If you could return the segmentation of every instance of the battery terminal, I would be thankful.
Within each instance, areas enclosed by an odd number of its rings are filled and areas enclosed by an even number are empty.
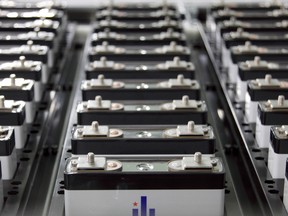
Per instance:
[[[174,28],[168,28],[166,32],[162,32],[158,34],[153,35],[153,38],[158,39],[177,39],[181,38],[181,34],[178,32],[176,32],[172,29]]]
[[[248,69],[257,69],[261,70],[262,69],[276,69],[280,66],[278,64],[270,63],[269,63],[266,61],[260,60],[262,59],[258,56],[255,56],[254,60],[252,61],[246,60],[248,61],[242,62],[240,64],[241,66]]]
[[[154,12],[151,12],[150,15],[151,17],[155,17],[168,16],[173,16],[175,14],[171,9],[170,11],[167,7],[163,7],[163,8]]]
[[[11,74],[9,78],[4,78],[0,83],[0,88],[3,89],[21,89],[27,87],[30,83],[31,85],[31,81],[30,80],[26,80],[22,78],[16,78],[16,76],[15,74]]]
[[[124,109],[124,105],[119,103],[111,103],[111,101],[109,100],[102,100],[102,97],[98,95],[95,98],[95,100],[88,100],[88,102],[82,102],[83,109],[84,108],[90,110],[122,110]]]
[[[97,172],[102,171],[121,171],[122,169],[122,164],[120,161],[114,160],[108,160],[104,157],[96,156],[93,152],[89,152],[86,156],[82,156],[82,155],[78,157],[72,158],[69,164],[70,166],[70,171],[73,172],[84,171],[88,172],[97,171]]]
[[[176,56],[173,59],[173,61],[166,61],[165,63],[161,63],[156,66],[158,69],[163,70],[179,70],[179,69],[183,70],[194,69],[194,65],[191,62],[181,61],[180,57]]]
[[[95,79],[87,80],[83,82],[83,87],[81,88],[88,89],[98,89],[109,88],[113,88],[117,89],[122,88],[125,86],[125,83],[120,81],[114,81],[111,79],[105,79],[105,78],[103,74],[99,74],[97,79]]]
[[[27,43],[27,45],[23,45],[18,48],[14,49],[12,47],[11,51],[15,50],[17,52],[18,49],[18,52],[23,53],[33,53],[35,52],[39,54],[44,54],[48,52],[48,48],[47,46],[37,45],[33,44],[33,41],[32,40],[28,40]]]
[[[266,53],[268,50],[266,48],[257,46],[256,45],[252,45],[250,41],[246,41],[244,45],[242,45],[236,46],[231,48],[233,52],[234,51],[236,53],[244,54],[245,53]]]
[[[100,124],[96,121],[92,121],[91,125],[80,126],[76,128],[76,137],[81,138],[89,138],[98,137],[96,138],[107,137],[114,138],[121,137],[123,136],[123,132],[121,129],[111,128],[111,130],[108,126],[102,125],[98,125]]]
[[[236,17],[234,16],[240,17],[238,16],[243,16],[243,14],[244,13],[233,10],[229,9],[231,8],[225,7],[223,8],[225,9],[217,11],[217,14],[222,17],[225,16],[231,16]]]
[[[169,79],[168,82],[168,87],[172,88],[187,87],[191,87],[196,85],[196,82],[190,79],[185,79],[183,74],[179,74],[177,77],[177,79]]]
[[[90,64],[91,67],[95,70],[117,70],[124,69],[125,67],[125,65],[120,63],[115,63],[112,61],[107,61],[107,58],[103,56],[101,56],[99,61],[95,61],[91,63]]]
[[[117,47],[113,45],[109,45],[108,41],[104,41],[103,40],[102,45],[97,45],[97,46],[93,48],[93,52],[96,54],[112,54],[110,53],[118,54],[125,53],[126,50],[123,48]]]
[[[100,26],[105,27],[118,27],[123,28],[127,27],[127,24],[123,22],[120,22],[116,20],[112,20],[111,17],[106,17],[106,19],[105,20],[101,20],[99,23]]]
[[[164,130],[164,136],[169,138],[186,137],[208,137],[212,135],[213,135],[213,133],[210,126],[204,125],[196,125],[194,121],[190,121],[186,124],[188,125],[178,125],[177,128],[168,129]]]
[[[6,127],[0,126],[0,139],[5,140],[3,139],[7,138],[7,136],[9,132],[9,127]]]
[[[1,95],[0,96],[0,110],[2,111],[6,111],[10,112],[13,111],[14,108],[18,108],[21,104],[21,101],[7,100],[5,100],[5,96]]]
[[[53,27],[54,24],[58,24],[57,26],[59,26],[59,23],[58,21],[54,21],[50,19],[48,19],[41,17],[43,18],[37,19],[31,22],[27,22],[26,25],[28,27],[35,27],[33,28],[37,27],[44,28],[49,28]]]
[[[283,95],[279,95],[278,98],[278,100],[269,100],[264,104],[265,108],[269,109],[270,110],[279,110],[288,109],[288,100],[285,100],[285,96]]]
[[[223,26],[228,27],[249,27],[252,25],[249,23],[238,20],[233,16],[228,20],[225,20],[221,23],[223,23]]]
[[[202,153],[200,152],[195,152],[195,154],[193,155],[184,157],[181,159],[170,161],[168,164],[168,170],[172,172],[173,171],[212,171],[221,170],[222,168],[221,164],[218,159],[207,155],[202,155]]]
[[[157,22],[152,23],[151,25],[154,27],[175,27],[179,24],[176,21],[172,20],[171,19],[169,16],[165,16],[165,19],[164,20],[160,20]]]
[[[279,17],[280,16],[288,16],[288,12],[287,8],[283,7],[282,8],[267,12],[267,16]]]
[[[276,22],[275,26],[276,25],[278,27],[285,27],[283,28],[288,27],[288,21],[286,20],[284,20],[280,22]]]
[[[165,45],[159,48],[157,48],[156,47],[155,52],[166,54],[171,53],[183,53],[188,52],[186,47],[185,47],[181,45],[177,45],[177,42],[176,41],[172,41],[171,40],[170,45]]]
[[[268,87],[272,88],[279,87],[279,88],[281,87],[280,82],[278,79],[272,79],[272,75],[268,74],[266,74],[265,77],[265,79],[257,79],[253,81],[252,80],[252,84],[258,87],[263,88],[270,88]]]
[[[246,32],[242,29],[244,28],[237,28],[237,31],[235,32],[228,33],[228,34],[223,37],[225,37],[229,36],[230,37],[233,39],[241,38],[250,39],[255,39],[259,38],[259,36],[255,34],[253,34],[249,32]]]
[[[116,39],[121,40],[119,39],[123,40],[126,39],[126,36],[122,34],[119,34],[115,32],[111,32],[109,28],[105,28],[103,32],[95,33],[92,35],[92,39],[94,40],[101,39]]]

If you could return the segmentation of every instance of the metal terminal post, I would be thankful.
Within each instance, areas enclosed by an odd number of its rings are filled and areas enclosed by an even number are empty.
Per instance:
[[[6,108],[5,105],[5,96],[1,95],[0,96],[0,110],[2,108]]]
[[[96,96],[95,98],[97,108],[98,107],[102,107],[102,97],[101,96]]]
[[[259,56],[255,56],[254,60],[252,61],[248,61],[248,60],[245,62],[240,63],[244,68],[245,69],[266,69],[271,68],[269,69],[276,68],[278,67],[276,65],[272,63],[268,63],[267,61],[262,61],[260,57]]]
[[[87,154],[87,159],[89,164],[94,165],[95,161],[95,157],[94,153],[90,152]]]
[[[196,152],[194,155],[194,161],[199,164],[201,164],[202,158],[202,153],[200,152]]]
[[[265,87],[267,88],[276,87],[280,88],[281,87],[280,82],[278,79],[273,79],[271,74],[266,74],[264,79],[256,79],[255,81],[251,81],[252,84],[256,86],[261,88],[265,88]]]
[[[187,126],[188,130],[188,131],[193,132],[195,127],[195,122],[193,121],[189,121]]]
[[[25,67],[26,57],[25,56],[21,56],[19,57],[20,67],[24,68]]]
[[[266,74],[265,77],[265,82],[269,84],[271,83],[272,79],[272,75],[270,74]]]
[[[184,75],[183,74],[179,74],[178,76],[177,74],[177,80],[179,84],[183,84],[184,82]]]
[[[27,43],[27,44],[29,51],[32,51],[33,43],[33,41],[32,40],[28,40]]]
[[[84,126],[76,129],[78,130],[77,135],[77,136],[82,137],[108,137],[109,135],[109,127],[107,126],[100,126],[98,122],[97,121],[93,121],[91,124],[91,125]],[[81,130],[81,132],[78,131]]]
[[[175,171],[214,171],[218,170],[219,171],[223,169],[222,165],[217,158],[212,158],[208,155],[203,155],[199,152],[197,152],[192,156],[188,156],[184,157],[181,159],[174,160],[169,162],[168,165],[168,170],[172,172]]]
[[[104,82],[105,82],[105,78],[103,74],[98,75],[98,80],[101,85],[104,85]],[[103,62],[103,65],[105,65],[106,64],[106,62]],[[105,58],[105,61],[106,61],[106,58],[104,57]],[[102,58],[101,60],[103,60]],[[102,57],[103,58],[103,57]]]
[[[177,56],[176,55],[173,59],[173,61],[166,61],[165,63],[161,63],[156,66],[158,69],[163,70],[179,70],[177,69],[186,70],[190,69],[192,70],[194,69],[194,65],[191,62],[181,61],[181,59]]]
[[[78,169],[77,170],[78,162],[77,160],[71,160],[71,170],[72,172],[76,172]]]
[[[257,53],[261,51],[262,52],[266,51],[267,49],[253,45],[252,45],[250,41],[246,41],[244,45],[240,45],[238,46],[232,47],[232,51],[236,52],[237,53]]]
[[[7,135],[9,131],[9,128],[7,127],[0,126],[0,139],[4,139]]]
[[[206,125],[197,125],[193,122],[195,121],[190,121],[186,124],[188,125],[178,125],[177,128],[168,129],[164,130],[164,136],[167,137],[208,137],[212,137],[214,136],[211,127],[210,127]]]
[[[284,106],[285,100],[285,96],[284,95],[279,95],[278,98],[277,102],[278,100],[278,105],[280,106]]]
[[[10,77],[10,82],[11,86],[16,86],[16,75],[15,74],[11,74]]]
[[[288,102],[286,99],[285,101],[285,96],[283,95],[279,95],[277,100],[269,100],[263,104],[266,109],[271,110],[281,110],[286,109],[284,110],[288,109]]]

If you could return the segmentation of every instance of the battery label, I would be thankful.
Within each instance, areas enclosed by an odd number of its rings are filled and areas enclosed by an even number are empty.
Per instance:
[[[199,189],[195,190],[65,190],[65,214],[71,216],[82,215],[84,211],[89,216],[96,215],[95,212],[100,216],[109,216],[113,215],[122,216],[174,216],[178,215],[185,216],[197,215],[214,216],[219,216],[224,214],[224,189]]]

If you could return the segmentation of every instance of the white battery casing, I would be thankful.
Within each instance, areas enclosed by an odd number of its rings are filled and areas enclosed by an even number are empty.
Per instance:
[[[236,91],[237,93],[238,99],[240,102],[244,102],[245,101],[245,97],[247,90],[247,81],[242,81],[239,75],[237,75]]]
[[[288,155],[288,154],[279,154],[275,153],[273,148],[272,147],[271,142],[269,146],[268,161],[268,167],[271,174],[272,178],[281,179],[285,178],[285,172],[286,162]]]
[[[16,149],[14,148],[11,154],[6,156],[0,156],[1,165],[2,175],[2,179],[4,180],[8,180],[12,179],[16,170],[17,166]]]
[[[222,54],[221,52],[222,56],[222,64],[224,68],[227,68],[229,66],[231,57],[230,54],[230,50],[226,48],[225,44],[226,43],[222,42],[223,43],[222,48]]]
[[[229,61],[228,72],[229,78],[231,83],[237,83],[238,71],[238,65],[233,63],[231,57],[230,57],[228,61]]]
[[[25,119],[28,124],[33,122],[36,112],[36,103],[33,101],[29,102],[26,102],[25,107],[26,117]]]
[[[283,200],[284,205],[286,209],[287,212],[288,210],[288,182],[287,177],[285,177],[284,184]]]
[[[95,211],[100,216],[110,216],[114,215],[121,216],[126,216],[130,215],[135,216],[141,215],[153,216],[149,212],[149,208],[155,210],[157,216],[174,216],[178,215],[185,216],[191,216],[191,214],[199,216],[224,216],[224,189],[209,190],[202,189],[198,190],[65,190],[65,216],[77,216],[81,215],[90,216],[95,215]],[[141,214],[140,197],[143,196],[147,197],[147,204],[146,208],[147,214]],[[139,209],[139,214],[133,213],[133,209]],[[136,202],[139,206],[136,207],[132,204]]]
[[[260,120],[259,116],[257,116],[256,121],[256,129],[255,138],[257,142],[259,147],[262,148],[267,148],[269,147],[270,137],[270,130],[271,126],[269,125],[262,125],[261,121]]]
[[[13,126],[15,131],[15,145],[16,149],[20,149],[24,148],[26,142],[27,136],[27,130],[26,132],[27,127],[25,126],[27,126],[25,122],[24,121],[23,125],[17,126]]]
[[[0,209],[4,208],[3,207],[4,201],[4,194],[3,185],[3,181],[4,180],[0,179]]]
[[[44,89],[44,85],[43,83],[39,81],[35,81],[34,90],[34,99],[36,102],[40,102],[41,101]]]
[[[245,115],[247,119],[248,123],[255,123],[257,118],[257,110],[258,102],[254,101],[251,101],[251,98],[248,92],[246,92],[245,101]]]

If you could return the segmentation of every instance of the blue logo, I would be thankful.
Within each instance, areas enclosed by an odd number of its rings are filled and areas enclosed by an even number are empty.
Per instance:
[[[140,209],[137,208],[133,208],[132,211],[132,216],[150,216],[155,216],[155,208],[150,208],[149,210],[149,214],[146,213],[148,213],[147,204],[147,196],[141,196],[141,202],[139,207]],[[139,203],[135,201],[133,204],[134,207],[138,207]],[[140,215],[139,214],[139,209],[140,211]]]

